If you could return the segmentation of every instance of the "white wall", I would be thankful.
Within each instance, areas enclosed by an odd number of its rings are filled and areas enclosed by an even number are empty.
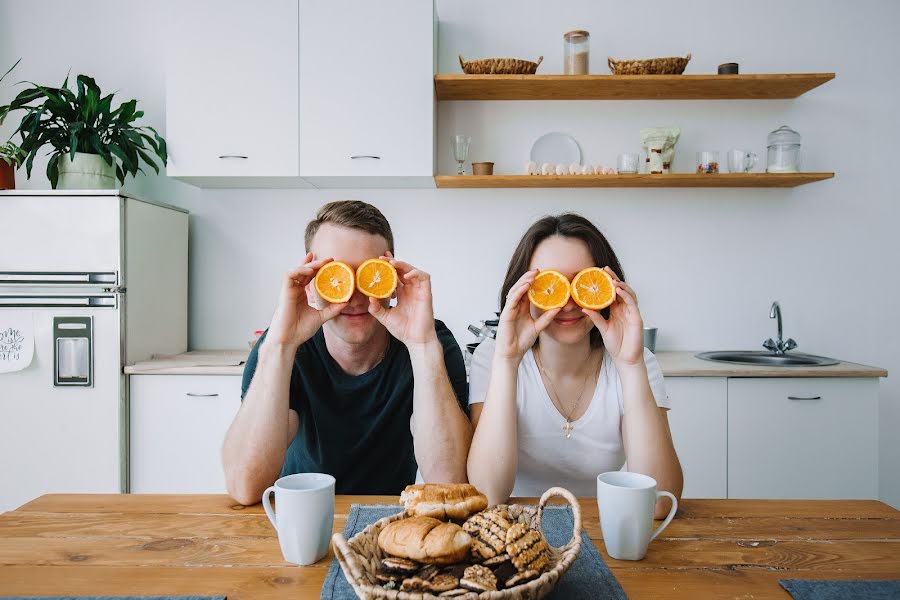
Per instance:
[[[457,190],[203,191],[156,177],[129,185],[139,193],[182,204],[192,211],[191,348],[241,348],[254,329],[265,327],[273,309],[280,273],[302,257],[302,229],[320,204],[336,198],[360,198],[380,206],[394,226],[399,256],[433,273],[437,316],[446,321],[461,342],[471,340],[464,326],[495,311],[498,288],[512,248],[528,224],[542,214],[573,209],[593,219],[607,233],[639,295],[646,321],[660,327],[659,348],[685,350],[755,348],[775,331],[767,316],[770,301],[780,299],[785,312],[785,333],[799,341],[801,350],[877,365],[900,373],[900,354],[894,344],[900,330],[897,229],[900,212],[891,174],[900,127],[897,115],[900,4],[889,0],[854,3],[762,0],[752,3],[665,2],[623,3],[572,0],[561,6],[530,0],[485,3],[474,0],[439,0],[441,72],[460,72],[455,55],[545,57],[539,73],[561,72],[562,32],[578,27],[590,30],[594,73],[606,73],[605,59],[694,53],[686,73],[711,73],[719,62],[738,61],[743,72],[836,71],[838,79],[794,101],[673,102],[443,102],[439,109],[439,169],[453,173],[448,137],[459,132],[473,136],[472,160],[495,160],[497,172],[521,172],[533,139],[548,131],[565,131],[577,138],[588,160],[613,165],[617,152],[638,151],[640,127],[673,124],[684,129],[674,167],[687,172],[697,149],[747,147],[764,155],[766,133],[785,123],[803,134],[806,170],[836,170],[836,179],[791,190]],[[152,123],[163,126],[164,105],[160,6],[102,2],[0,2],[0,66],[24,56],[16,77],[56,82],[68,68],[95,74],[103,85],[140,99]],[[881,381],[881,495],[900,507],[900,387],[894,377]],[[41,175],[20,187],[48,187]]]

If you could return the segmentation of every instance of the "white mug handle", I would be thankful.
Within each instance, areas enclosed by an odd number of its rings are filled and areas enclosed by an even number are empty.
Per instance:
[[[674,495],[667,491],[658,491],[656,494],[657,500],[661,497],[665,496],[670,498],[672,502],[672,507],[662,524],[655,530],[650,539],[652,541],[664,530],[673,519],[678,507],[678,502]]]
[[[264,492],[262,496],[262,504],[268,518],[275,529],[277,530],[277,525],[274,510],[271,504],[271,494],[275,492],[275,486],[269,486]]]

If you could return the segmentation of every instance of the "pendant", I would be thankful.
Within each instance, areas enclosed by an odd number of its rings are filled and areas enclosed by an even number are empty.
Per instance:
[[[567,418],[566,421],[563,427],[562,428],[564,431],[567,439],[569,439],[574,428],[573,426]]]

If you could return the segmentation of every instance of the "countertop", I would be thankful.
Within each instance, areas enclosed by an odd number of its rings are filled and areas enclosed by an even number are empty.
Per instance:
[[[668,377],[887,377],[888,373],[885,369],[849,362],[841,362],[835,365],[818,367],[775,367],[718,363],[699,359],[694,356],[695,352],[679,351],[660,351],[656,355],[664,375]],[[124,368],[127,375],[242,375],[245,361],[250,351],[238,350],[196,351],[168,357],[158,357]]]

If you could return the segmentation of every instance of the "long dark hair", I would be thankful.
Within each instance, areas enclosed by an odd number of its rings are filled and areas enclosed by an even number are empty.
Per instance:
[[[618,259],[607,239],[591,221],[576,213],[564,213],[557,215],[543,217],[533,224],[523,235],[510,260],[500,293],[500,310],[505,307],[506,297],[512,287],[529,268],[535,249],[540,243],[554,235],[578,239],[586,244],[596,266],[601,267],[608,266],[625,282],[625,275]],[[598,330],[594,327],[590,333],[592,346],[602,346],[602,340]],[[600,311],[604,318],[609,318],[609,308]]]

